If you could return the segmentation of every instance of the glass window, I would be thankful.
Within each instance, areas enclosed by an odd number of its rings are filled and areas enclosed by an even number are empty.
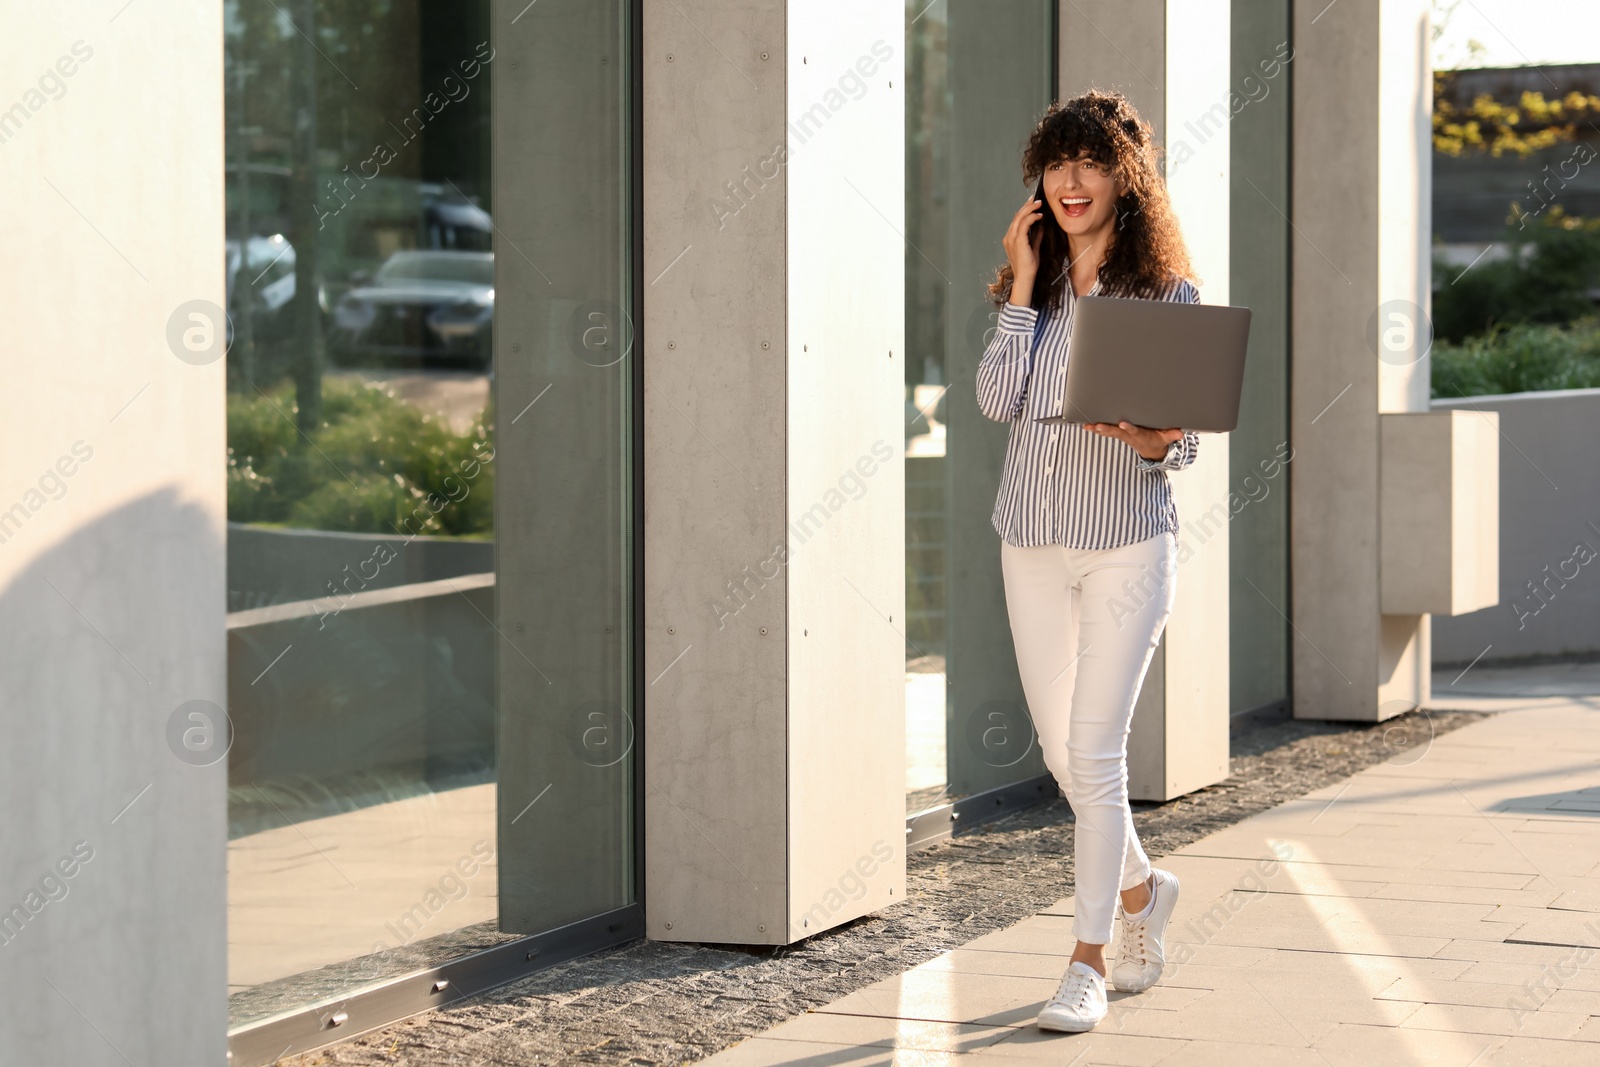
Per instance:
[[[567,339],[575,306],[631,306],[629,4],[547,0],[510,25],[486,0],[225,0],[228,370],[229,905],[230,1024],[341,998],[379,981],[632,902],[631,608],[633,363],[618,340],[605,371]],[[565,175],[496,192],[494,138],[509,121],[519,136],[559,145]],[[606,826],[566,852],[513,857],[538,841],[518,834],[549,822]],[[528,774],[540,730],[559,739],[566,778],[546,796]],[[508,48],[539,73],[519,85],[545,104],[498,115]],[[565,644],[549,642],[548,616],[575,600],[591,606],[564,617],[575,633]],[[588,421],[553,449],[547,414],[576,411]],[[531,405],[556,368],[577,376],[563,399]],[[603,886],[569,884],[600,856],[611,877]],[[539,535],[557,522],[585,533],[585,543]],[[506,865],[520,859],[513,906],[507,900]],[[496,334],[509,323],[516,332],[498,357]],[[588,495],[568,493],[579,472]]]
[[[1045,0],[911,0],[907,3],[906,222],[906,499],[908,650],[906,699],[908,814],[962,796],[1044,773],[1017,675],[1000,573],[998,536],[990,524],[1008,427],[986,419],[976,407],[975,372],[996,317],[984,289],[1003,256],[999,238],[1028,191],[1021,178],[1019,151],[1054,92],[1054,2]]]
[[[1230,487],[1250,503],[1235,514],[1230,527],[1230,709],[1235,715],[1289,699],[1289,549],[1288,500],[1292,453],[1288,444],[1289,175],[1290,63],[1289,3],[1234,0],[1231,27],[1232,85],[1252,87],[1249,103],[1231,118],[1230,304],[1253,309],[1238,428],[1229,436]]]
[[[624,72],[631,52],[622,46],[630,4],[592,0],[545,0],[525,9],[521,0],[500,15],[507,51],[516,49],[517,66],[497,70],[496,172],[527,193],[499,200],[497,268],[501,284],[518,295],[496,313],[500,337],[498,531],[500,921],[503,929],[535,933],[632,903],[637,872],[635,849],[635,597],[636,403],[639,375],[630,308],[634,308],[631,137]]]

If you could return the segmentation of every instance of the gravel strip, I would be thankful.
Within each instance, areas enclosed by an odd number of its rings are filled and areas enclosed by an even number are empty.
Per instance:
[[[983,934],[1008,927],[1073,893],[1070,816],[1067,802],[1059,800],[1022,811],[908,856],[908,901],[788,947],[740,949],[643,940],[563,964],[453,1007],[425,1014],[328,1049],[283,1061],[287,1066],[413,1064],[419,1067],[556,1064],[673,1065],[695,1061],[883,978],[896,975]],[[1484,712],[1419,711],[1377,725],[1288,720],[1235,725],[1230,779],[1165,804],[1136,804],[1134,818],[1141,840],[1152,859],[1386,759],[1411,762],[1424,757],[1431,738],[1482,718]]]

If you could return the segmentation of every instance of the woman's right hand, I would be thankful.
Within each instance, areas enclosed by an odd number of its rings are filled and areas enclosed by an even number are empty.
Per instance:
[[[1003,243],[1013,274],[1011,304],[1029,305],[1034,280],[1037,274],[1039,261],[1039,246],[1042,239],[1043,229],[1034,227],[1042,218],[1043,201],[1030,197],[1014,216],[1003,239]]]

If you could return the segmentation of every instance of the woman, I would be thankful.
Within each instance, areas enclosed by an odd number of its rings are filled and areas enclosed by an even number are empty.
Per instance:
[[[1159,979],[1164,960],[1164,933],[1179,891],[1176,876],[1151,867],[1135,832],[1128,800],[1126,744],[1136,697],[1174,600],[1178,522],[1166,474],[1192,464],[1198,449],[1194,432],[1119,424],[1040,424],[1035,419],[1062,414],[1067,350],[1076,298],[1087,294],[1198,302],[1188,260],[1157,164],[1151,129],[1121,94],[1093,91],[1049,108],[1028,140],[1022,163],[1026,182],[1041,178],[1042,197],[1030,198],[1014,216],[1003,240],[1008,261],[988,290],[1002,306],[977,376],[978,401],[986,417],[1012,423],[993,524],[1003,541],[1000,551],[1009,618],[1024,692],[1047,765],[1071,803],[1075,816],[1076,948],[1058,991],[1037,1018],[1040,1028],[1072,1032],[1088,1031],[1106,1015],[1106,952],[1120,891],[1121,937],[1112,979],[1119,990],[1142,991]]]

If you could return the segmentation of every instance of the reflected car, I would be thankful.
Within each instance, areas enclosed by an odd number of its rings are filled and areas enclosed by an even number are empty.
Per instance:
[[[452,364],[483,370],[489,369],[494,298],[492,253],[437,250],[408,250],[391,254],[368,283],[349,290],[334,307],[329,353],[336,362],[347,365],[377,362]]]

